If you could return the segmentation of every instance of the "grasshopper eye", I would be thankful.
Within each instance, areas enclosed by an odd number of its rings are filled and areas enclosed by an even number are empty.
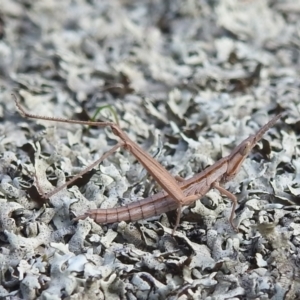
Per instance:
[[[247,154],[250,152],[251,148],[251,143],[248,141],[240,148],[239,153],[243,156],[249,155]]]

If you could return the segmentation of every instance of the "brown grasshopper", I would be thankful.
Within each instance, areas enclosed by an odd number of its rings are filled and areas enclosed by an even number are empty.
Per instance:
[[[117,124],[110,122],[79,121],[75,120],[41,116],[27,113],[19,103],[15,95],[13,95],[18,109],[23,117],[59,122],[103,127],[110,126],[114,134],[119,137],[121,141],[99,159],[83,170],[72,179],[51,192],[46,194],[41,191],[43,197],[48,198],[63,189],[100,163],[119,148],[122,147],[131,152],[153,177],[164,190],[154,195],[122,207],[107,209],[97,209],[88,211],[84,215],[78,216],[75,220],[82,219],[89,216],[99,223],[112,223],[122,221],[133,221],[158,215],[176,209],[178,210],[176,222],[173,233],[179,224],[182,206],[191,204],[206,194],[211,188],[215,188],[222,194],[226,195],[233,203],[231,214],[229,220],[232,227],[237,230],[233,222],[234,213],[237,203],[237,197],[219,185],[232,179],[240,169],[243,162],[257,142],[261,139],[264,134],[281,116],[280,114],[276,116],[266,124],[255,134],[250,136],[242,142],[227,156],[221,159],[211,166],[187,180],[177,176],[175,178],[161,165],[152,157],[135,143],[128,136]]]

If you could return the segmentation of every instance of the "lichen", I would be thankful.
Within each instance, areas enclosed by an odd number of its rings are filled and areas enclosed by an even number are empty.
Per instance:
[[[0,67],[1,73],[0,108],[0,297],[16,299],[233,299],[299,299],[298,269],[299,225],[300,163],[298,146],[299,112],[299,32],[297,14],[299,3],[293,1],[241,1],[233,0],[211,1],[82,1],[26,1],[4,0],[0,16]],[[17,114],[11,92],[17,95],[22,105],[29,113],[63,118],[89,120],[101,106],[108,105],[111,109],[101,109],[97,117],[101,121],[117,121],[122,130],[174,176],[189,178],[207,168],[226,155],[247,136],[253,134],[275,114],[282,113],[282,117],[264,136],[247,158],[236,176],[223,186],[237,197],[238,203],[233,220],[240,232],[233,231],[228,221],[233,203],[214,189],[188,207],[183,205],[179,227],[172,236],[177,212],[170,212],[144,220],[114,224],[98,224],[90,218],[78,221],[73,219],[91,209],[123,206],[162,191],[159,183],[130,152],[130,145],[126,144],[90,171],[47,199],[42,194],[52,192],[110,150],[120,140],[109,127],[73,124],[25,119]]]

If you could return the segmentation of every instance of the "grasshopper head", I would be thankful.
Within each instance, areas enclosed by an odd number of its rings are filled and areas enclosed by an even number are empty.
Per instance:
[[[227,172],[224,174],[223,179],[224,182],[231,180],[239,171],[243,162],[256,144],[263,136],[269,128],[273,126],[276,121],[282,116],[279,114],[273,118],[259,130],[256,134],[252,135],[251,135],[246,139],[232,151],[232,153],[226,158],[228,158],[227,163],[228,163]]]

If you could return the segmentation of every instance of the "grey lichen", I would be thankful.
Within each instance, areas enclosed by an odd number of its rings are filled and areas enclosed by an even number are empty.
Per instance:
[[[299,75],[297,1],[177,1],[34,1],[28,5],[22,1],[4,0],[0,16],[0,67],[1,71],[0,110],[0,297],[30,299],[251,299],[299,299],[298,269],[300,237],[299,219],[300,167],[298,134],[299,124]],[[232,202],[213,189],[189,207],[183,207],[180,225],[172,237],[176,213],[172,212],[132,223],[100,224],[89,218],[79,221],[72,219],[91,209],[123,206],[154,194],[162,189],[140,163],[124,148],[113,154],[92,170],[48,199],[40,194],[53,191],[103,155],[119,140],[109,128],[24,119],[18,115],[11,96],[12,91],[18,96],[23,107],[32,114],[87,120],[101,107],[108,105],[111,109],[100,109],[97,119],[117,122],[133,141],[137,143],[174,176],[190,178],[226,155],[247,136],[253,134],[275,114],[282,112],[284,116],[264,136],[245,161],[236,177],[224,184],[225,188],[237,196],[238,204],[233,222],[240,228],[237,234],[228,223]]]

